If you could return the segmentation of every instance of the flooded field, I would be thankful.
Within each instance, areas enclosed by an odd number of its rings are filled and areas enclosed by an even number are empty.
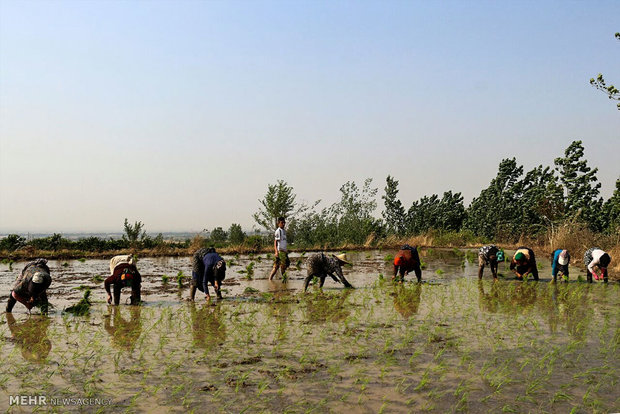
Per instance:
[[[577,283],[582,271],[572,266],[570,283],[550,283],[550,263],[540,259],[541,282],[516,282],[503,263],[498,271],[506,277],[494,283],[487,268],[482,282],[478,282],[476,251],[430,249],[422,251],[423,283],[391,284],[390,251],[347,252],[354,266],[345,269],[345,276],[357,289],[346,290],[329,278],[322,293],[314,286],[304,295],[305,256],[292,254],[289,282],[267,280],[272,261],[265,256],[224,257],[230,263],[223,289],[224,299],[207,304],[199,291],[196,303],[187,302],[190,258],[141,258],[137,264],[143,276],[143,307],[107,306],[102,281],[109,271],[108,260],[50,261],[53,283],[48,293],[54,309],[49,316],[28,315],[23,305],[17,304],[13,314],[0,315],[0,332],[3,366],[0,370],[0,409],[16,412],[31,412],[33,407],[9,406],[10,395],[46,396],[46,404],[36,407],[42,411],[126,412],[423,412],[620,412],[619,374],[620,316],[620,284]],[[88,316],[76,317],[61,311],[81,299],[83,286],[92,288],[93,305]],[[25,263],[0,266],[2,311],[12,282]]]

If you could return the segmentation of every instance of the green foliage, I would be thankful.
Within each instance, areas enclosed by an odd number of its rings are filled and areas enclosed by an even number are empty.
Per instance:
[[[388,234],[398,235],[402,235],[405,230],[406,213],[401,201],[397,198],[398,194],[398,184],[400,183],[389,175],[388,175],[386,179],[385,195],[381,196],[384,201],[385,210],[381,213],[385,222],[386,230]]]
[[[569,219],[579,219],[585,221],[589,225],[592,230],[601,230],[602,225],[599,220],[603,202],[599,195],[599,190],[601,186],[596,176],[597,168],[592,169],[587,165],[587,161],[584,157],[584,148],[581,141],[573,141],[565,151],[564,157],[559,157],[554,160],[565,194],[565,211]]]
[[[179,288],[183,288],[183,282],[186,277],[183,273],[183,271],[179,271],[177,274],[176,278],[177,282]]]
[[[137,221],[133,225],[129,223],[127,218],[125,218],[124,223],[124,230],[125,234],[122,236],[123,240],[127,241],[130,247],[135,248],[140,247],[142,241],[146,236],[146,231],[143,230],[144,226],[143,222]]]
[[[211,231],[210,235],[210,239],[212,243],[222,243],[226,241],[228,237],[227,233],[221,228],[223,227],[216,227]]]
[[[306,208],[303,204],[299,207],[296,202],[296,196],[293,191],[293,187],[288,185],[284,180],[279,180],[275,185],[268,185],[267,192],[262,200],[258,200],[261,205],[259,211],[254,214],[253,217],[257,224],[267,230],[274,230],[277,226],[277,217],[292,218],[288,216],[293,216]]]
[[[597,77],[590,79],[590,84],[596,88],[602,91],[607,95],[609,99],[620,101],[620,91],[613,85],[607,85],[602,74],[600,72]],[[616,39],[620,40],[620,34],[618,31],[615,35]],[[620,102],[617,105],[618,110],[620,110]]]
[[[89,299],[91,290],[87,288],[84,292],[83,298],[76,304],[66,309],[65,308],[65,312],[74,314],[76,316],[83,316],[88,314],[91,306],[91,303]]]
[[[380,220],[374,218],[373,214],[377,205],[375,198],[378,189],[371,187],[372,179],[368,178],[360,189],[355,182],[347,182],[340,189],[340,201],[318,212],[309,209],[296,221],[295,226],[296,243],[301,246],[312,246],[316,245],[337,246],[345,243],[364,244],[370,236],[381,237],[383,233],[383,229]]]
[[[230,227],[228,233],[229,242],[236,245],[241,244],[245,241],[246,237],[246,235],[242,230],[241,226],[239,224],[233,223]]]
[[[607,221],[604,223],[604,227],[608,233],[613,234],[620,235],[620,177],[616,182],[615,190],[612,196],[604,203],[603,208],[603,212],[602,217]]]
[[[408,211],[406,225],[408,234],[418,234],[423,233],[432,229],[450,231],[456,231],[460,230],[466,215],[461,193],[452,193],[452,190],[444,193],[441,199],[435,194],[429,197],[425,196],[418,201],[414,202]]]
[[[162,283],[165,285],[167,285],[169,281],[169,276],[164,274],[163,276],[162,274]]]
[[[523,167],[517,165],[516,158],[502,160],[497,176],[491,181],[490,186],[482,191],[479,197],[475,198],[470,205],[464,227],[477,235],[492,239],[499,238],[516,240],[524,234],[531,234],[544,230],[550,222],[560,219],[563,213],[562,190],[554,173],[550,167],[537,166],[522,177]]]
[[[246,269],[246,278],[251,280],[254,274],[254,267],[255,263],[253,261],[246,265],[245,271]]]
[[[14,251],[26,245],[26,239],[16,234],[10,234],[3,238],[0,242],[0,249],[8,251]]]

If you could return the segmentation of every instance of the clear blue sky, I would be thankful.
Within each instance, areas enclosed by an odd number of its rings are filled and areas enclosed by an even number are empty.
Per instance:
[[[342,183],[372,177],[381,194],[388,173],[400,180],[400,196],[406,208],[421,196],[451,190],[463,192],[467,203],[489,184],[501,159],[514,156],[527,170],[539,164],[550,165],[574,139],[583,139],[589,164],[598,168],[603,197],[609,197],[620,174],[620,112],[613,103],[587,81],[601,71],[609,82],[620,86],[620,42],[613,37],[620,29],[620,1],[282,1],[0,1],[0,231],[121,231],[124,218],[143,221],[149,231],[196,230],[239,223],[247,230],[268,184],[282,178],[294,187],[299,199],[335,202]]]

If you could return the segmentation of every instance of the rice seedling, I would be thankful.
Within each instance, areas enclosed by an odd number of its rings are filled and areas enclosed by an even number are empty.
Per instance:
[[[65,309],[64,312],[71,313],[76,316],[80,316],[87,315],[90,311],[91,303],[89,298],[91,293],[91,291],[88,287],[84,292],[83,298],[75,305]]]
[[[162,283],[163,285],[167,285],[169,281],[169,276],[165,274],[163,275],[162,276]]]
[[[182,270],[180,272],[179,270],[176,276],[177,283],[179,288],[183,288],[184,279],[186,278]]]

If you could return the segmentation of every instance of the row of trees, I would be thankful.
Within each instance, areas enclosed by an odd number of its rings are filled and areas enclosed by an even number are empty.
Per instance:
[[[562,222],[571,221],[583,222],[594,232],[618,233],[620,229],[620,178],[616,183],[616,189],[611,198],[605,201],[600,196],[600,184],[596,176],[598,169],[589,167],[584,156],[584,148],[581,141],[573,141],[562,156],[555,159],[554,168],[541,165],[526,172],[514,157],[500,161],[498,172],[487,187],[465,208],[462,193],[448,191],[441,196],[435,194],[418,199],[406,210],[398,196],[398,181],[391,176],[387,176],[385,191],[381,198],[384,205],[381,220],[375,217],[377,188],[373,188],[371,179],[366,179],[360,188],[355,182],[347,182],[340,189],[341,200],[321,210],[315,209],[320,200],[310,206],[297,203],[293,188],[283,181],[269,186],[267,194],[260,202],[261,207],[254,217],[257,224],[266,230],[274,230],[276,217],[285,215],[289,222],[289,239],[299,246],[357,244],[392,235],[407,236],[422,234],[430,231],[445,232],[467,231],[475,236],[493,240],[518,240],[522,235],[535,236]]]
[[[435,194],[414,201],[407,210],[398,197],[398,180],[388,175],[382,197],[383,209],[380,218],[375,217],[378,190],[368,178],[360,185],[350,180],[340,187],[340,200],[330,206],[319,209],[320,200],[310,205],[298,202],[294,189],[282,180],[269,186],[263,199],[259,200],[260,208],[253,216],[257,225],[266,231],[261,235],[258,230],[251,235],[246,235],[239,224],[233,223],[226,232],[222,227],[215,227],[201,243],[206,246],[243,245],[254,250],[272,244],[272,234],[279,216],[288,217],[288,240],[300,247],[317,246],[337,246],[347,243],[359,245],[375,241],[390,236],[410,236],[432,232],[441,234],[460,233],[498,241],[517,241],[520,237],[541,235],[561,223],[582,222],[594,231],[620,235],[620,177],[616,182],[616,188],[611,198],[604,200],[600,196],[600,184],[596,176],[598,169],[587,166],[582,141],[573,141],[562,156],[554,159],[554,168],[541,165],[526,172],[514,157],[500,162],[497,174],[472,202],[466,208],[461,192],[446,191],[442,196]],[[57,251],[62,250],[105,251],[131,248],[190,247],[190,241],[175,243],[164,240],[161,233],[155,237],[148,236],[141,221],[131,223],[125,219],[122,239],[90,237],[71,241],[58,234],[28,241],[19,235],[12,234],[0,241],[0,250],[9,251],[28,246],[41,250]]]

